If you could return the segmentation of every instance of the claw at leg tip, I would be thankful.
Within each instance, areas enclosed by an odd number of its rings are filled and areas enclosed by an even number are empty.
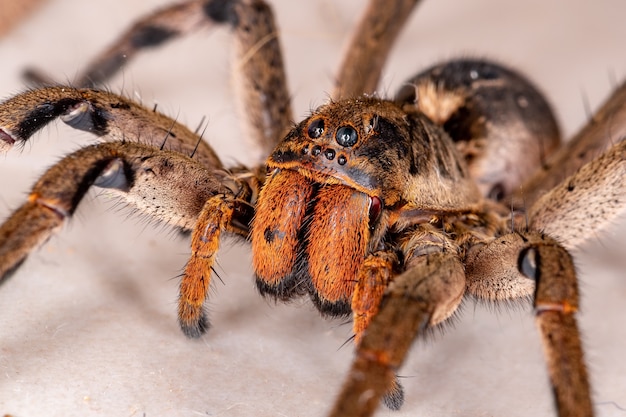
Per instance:
[[[391,410],[395,411],[399,410],[402,406],[404,402],[404,391],[402,387],[399,382],[395,378],[393,385],[389,390],[383,397],[383,402],[385,406]]]
[[[181,329],[185,335],[189,338],[195,339],[200,337],[206,333],[210,327],[210,324],[204,312],[195,320],[191,320],[187,319],[179,318],[179,324]]]

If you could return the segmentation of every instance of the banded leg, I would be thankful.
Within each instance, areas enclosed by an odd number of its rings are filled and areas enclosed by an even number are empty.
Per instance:
[[[469,292],[486,300],[521,299],[534,295],[536,322],[542,338],[550,378],[559,417],[586,417],[593,416],[588,378],[579,333],[574,315],[578,308],[578,295],[576,275],[572,260],[566,250],[550,237],[536,233],[509,234],[497,239],[468,256],[466,267]],[[503,277],[497,282],[509,284],[490,290],[489,279]]]
[[[126,65],[137,53],[156,47],[176,38],[187,35],[203,26],[229,25],[234,31],[234,76],[236,96],[240,101],[240,115],[246,123],[246,134],[264,157],[269,154],[276,144],[290,128],[293,118],[279,38],[279,32],[270,6],[262,0],[197,0],[171,5],[144,17],[132,26],[104,52],[96,58],[78,78],[75,84],[79,87],[100,85]]]
[[[249,190],[245,184],[221,171],[213,171],[183,155],[169,151],[162,151],[143,144],[114,142],[94,145],[83,148],[67,156],[48,170],[34,186],[27,202],[15,211],[0,228],[0,280],[4,279],[20,265],[34,248],[43,243],[71,216],[84,195],[92,185],[106,188],[123,199],[136,209],[170,225],[186,229],[193,229],[206,201],[217,195],[231,195],[245,199],[250,197]],[[247,231],[231,228],[230,230],[245,236]]]
[[[69,87],[47,87],[28,91],[15,96],[0,104],[0,152],[6,152],[16,144],[24,143],[39,130],[58,117],[71,127],[91,133],[106,140],[138,142],[150,145],[158,149],[170,149],[192,157],[206,166],[218,169],[223,165],[210,146],[199,137],[183,125],[160,113],[146,108],[120,96],[107,92],[90,89],[77,89]]]
[[[578,311],[578,290],[575,270],[571,257],[564,248],[550,238],[538,237],[532,240],[533,246],[523,254],[522,264],[532,264],[525,272],[537,281],[537,287],[534,304],[537,324],[541,334],[550,377],[557,407],[560,416],[591,417],[593,413],[589,383],[578,329],[574,314]]]
[[[136,21],[127,31],[120,36],[104,51],[99,54],[76,79],[73,85],[80,87],[95,87],[101,85],[118,72],[139,53],[147,49],[155,48],[177,38],[188,35],[200,29],[207,21],[211,9],[207,4],[212,2],[198,1],[187,1],[177,4],[173,4],[157,10]]]
[[[186,266],[180,286],[180,292],[178,308],[179,325],[186,336],[193,338],[201,336],[210,326],[203,307],[204,303],[207,297],[216,254],[219,248],[219,241],[222,231],[247,236],[247,226],[253,216],[252,207],[245,201],[236,199],[233,195],[221,194],[212,197],[207,201],[201,211],[192,233],[191,246],[191,256]],[[239,227],[234,220],[247,222]]]
[[[378,85],[382,70],[392,46],[411,13],[410,13],[420,0],[371,0],[349,42],[337,75],[332,99],[350,98],[375,92]]]
[[[395,372],[402,364],[415,337],[427,327],[436,323],[458,307],[465,290],[465,281],[463,267],[457,256],[451,253],[437,252],[409,259],[406,271],[395,277],[385,293],[379,312],[373,319],[363,334],[362,340],[356,349],[356,356],[347,379],[330,415],[340,417],[372,416],[380,400],[384,398],[391,408],[400,408],[402,396],[393,397],[396,388]]]

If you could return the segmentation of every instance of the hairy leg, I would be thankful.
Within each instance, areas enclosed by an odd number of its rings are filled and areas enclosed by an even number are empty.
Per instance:
[[[578,169],[575,173],[541,196],[528,210],[528,216],[532,228],[546,233],[556,239],[568,250],[576,247],[605,227],[613,223],[626,207],[626,141],[621,141],[616,144],[605,153]]]
[[[456,309],[464,293],[465,283],[463,268],[457,256],[449,252],[436,252],[431,254],[415,257],[408,262],[406,272],[395,277],[387,289],[378,312],[365,331],[355,353],[356,357],[347,379],[330,415],[347,417],[368,416],[373,414],[382,398],[392,408],[398,409],[402,403],[402,396],[395,378],[395,373],[402,364],[415,337],[424,330]]]
[[[183,125],[160,113],[146,108],[116,94],[90,89],[77,89],[69,87],[45,87],[24,92],[9,99],[0,104],[0,152],[6,152],[16,144],[21,144],[28,140],[39,130],[58,117],[71,127],[91,133],[106,140],[136,142],[146,144],[158,149],[169,149],[194,158],[208,167],[216,169],[222,166],[220,160],[210,146],[197,135]]]
[[[191,256],[185,268],[180,285],[178,309],[179,324],[183,332],[189,337],[193,338],[201,336],[210,326],[203,307],[208,294],[210,282],[222,232],[234,232],[246,236],[247,229],[237,230],[232,223],[237,213],[237,208],[246,205],[241,200],[237,201],[230,195],[222,195],[212,196],[205,204],[200,213],[192,234],[191,243]],[[252,210],[248,217],[252,218]]]
[[[575,269],[570,254],[553,239],[537,235],[529,237],[533,246],[522,254],[521,265],[532,264],[529,268],[521,269],[537,281],[534,305],[537,325],[541,334],[550,378],[559,416],[589,417],[593,415],[589,381],[585,364],[577,323],[574,315],[578,310],[578,289]]]
[[[578,294],[576,274],[571,257],[567,251],[552,238],[535,232],[535,233],[517,233],[506,235],[470,252],[466,260],[466,269],[469,292],[479,298],[491,301],[525,299],[532,296],[534,300],[536,322],[543,341],[544,351],[554,396],[559,416],[592,416],[590,388],[577,323],[574,315],[578,309]]]
[[[332,97],[335,99],[355,97],[364,94],[371,94],[376,92],[383,67],[386,63],[387,57],[396,39],[411,13],[410,13],[420,0],[371,0],[351,38],[338,72]]]
[[[34,186],[26,203],[16,210],[0,228],[0,279],[4,279],[20,265],[34,248],[42,244],[70,218],[82,198],[92,185],[106,188],[126,201],[139,211],[170,225],[186,229],[193,229],[206,201],[217,195],[238,195],[246,187],[223,171],[211,171],[196,161],[175,152],[158,150],[142,144],[113,142],[94,145],[83,148],[67,156],[47,171]],[[242,187],[239,193],[232,190],[237,187]]]
[[[290,99],[279,39],[279,30],[274,20],[273,12],[268,4],[261,0],[199,0],[170,5],[146,16],[136,22],[106,50],[95,58],[73,84],[79,87],[99,86],[120,70],[137,54],[147,49],[154,48],[179,37],[186,36],[202,27],[216,25],[227,25],[233,30],[234,44],[233,76],[236,96],[239,101],[240,114],[245,123],[246,133],[252,144],[259,147],[260,153],[263,157],[268,154],[291,126],[293,119]]]

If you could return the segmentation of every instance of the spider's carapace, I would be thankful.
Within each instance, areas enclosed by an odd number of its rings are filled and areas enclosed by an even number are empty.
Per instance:
[[[321,107],[311,116],[296,126],[278,145],[267,161],[268,177],[259,197],[251,232],[254,267],[261,292],[282,299],[309,293],[321,312],[337,315],[349,314],[357,304],[370,304],[372,312],[364,312],[369,318],[377,307],[376,301],[364,303],[362,290],[355,299],[354,291],[360,281],[359,272],[367,256],[377,251],[388,250],[389,239],[383,239],[390,229],[396,233],[410,226],[450,212],[459,213],[475,210],[482,199],[451,139],[416,110],[408,114],[395,102],[363,97],[333,102]],[[385,283],[381,283],[374,300],[379,301]],[[363,322],[354,328],[361,330],[367,327]]]

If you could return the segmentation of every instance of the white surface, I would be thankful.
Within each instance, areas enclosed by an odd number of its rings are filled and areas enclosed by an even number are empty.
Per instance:
[[[175,318],[178,274],[188,254],[187,241],[119,211],[92,192],[67,228],[31,257],[13,278],[0,287],[0,412],[17,416],[322,416],[329,407],[350,363],[349,325],[320,319],[307,302],[274,306],[257,296],[251,279],[249,247],[225,244],[218,267],[224,283],[215,280],[209,303],[213,328],[200,341],[187,340],[178,329]],[[583,95],[595,109],[611,88],[612,79],[623,80],[626,66],[624,51],[626,4],[622,1],[493,1],[431,0],[422,5],[404,33],[386,71],[381,93],[394,92],[406,77],[437,60],[461,54],[489,56],[518,67],[535,80],[551,99],[568,136],[586,121]],[[402,372],[407,402],[399,414],[380,409],[381,416],[492,416],[554,416],[540,347],[530,310],[496,313],[467,304],[462,320],[442,337],[417,344]],[[247,161],[246,146],[240,139],[229,91],[228,31],[206,31],[144,56],[109,84],[112,90],[140,96],[147,105],[158,102],[160,109],[195,127],[204,115],[210,120],[206,136],[226,161]],[[58,79],[70,79],[131,20],[162,2],[146,0],[96,2],[55,0],[0,44],[0,95],[7,96],[24,88],[18,72],[27,65],[37,65]],[[626,416],[626,332],[623,322],[626,302],[624,220],[576,253],[584,297],[581,318],[598,416]],[[274,1],[298,118],[325,100],[347,34],[360,11],[360,2],[320,0],[306,2]],[[0,160],[0,218],[18,206],[37,176],[62,154],[90,142],[90,138],[56,123],[41,133],[22,152],[14,151]]]

